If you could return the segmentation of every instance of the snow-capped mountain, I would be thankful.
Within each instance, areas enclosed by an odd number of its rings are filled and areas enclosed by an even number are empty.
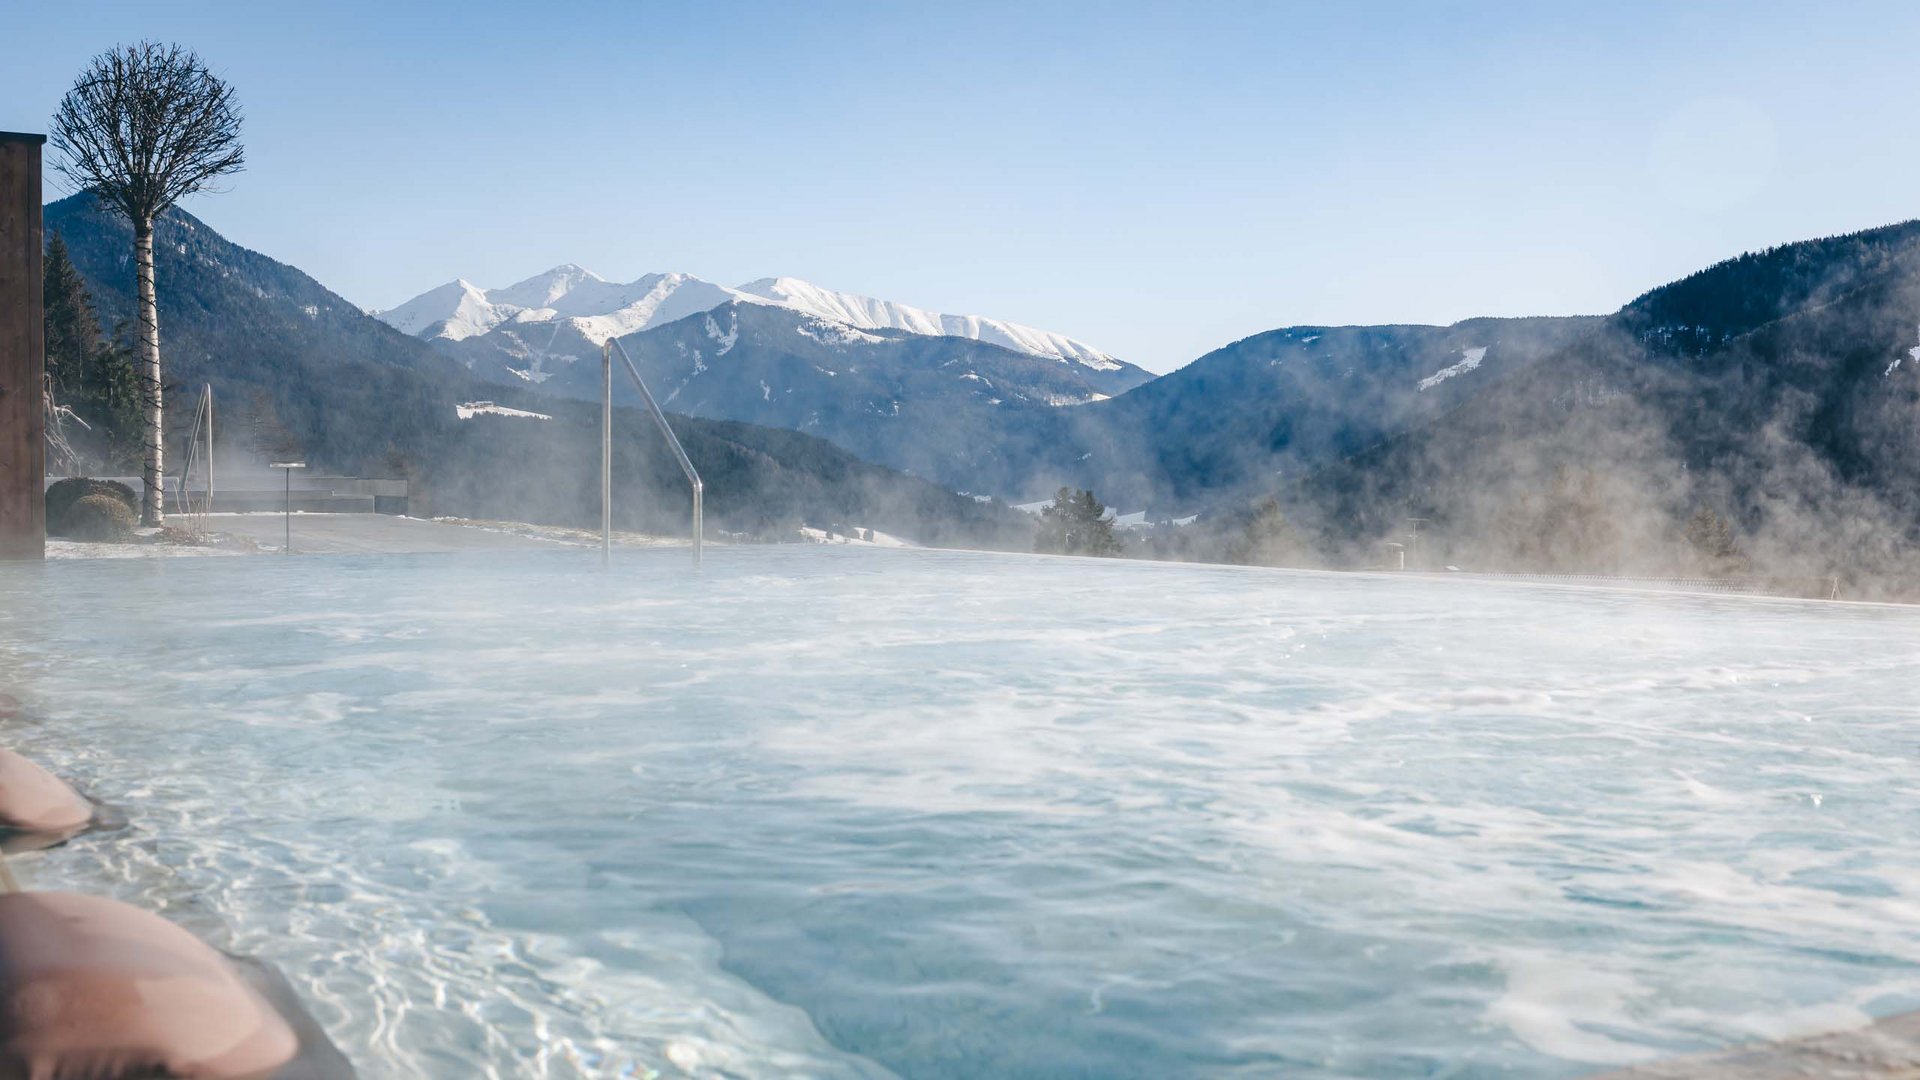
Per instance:
[[[666,409],[690,415],[778,426],[821,436],[876,461],[908,456],[922,476],[972,475],[963,462],[987,449],[974,440],[994,413],[1048,414],[1109,396],[1092,385],[1107,373],[981,341],[883,328],[866,330],[779,305],[740,301],[619,339]],[[551,396],[597,399],[601,392],[599,351],[568,329],[549,350],[545,327],[509,324],[479,338],[444,346],[443,351],[510,385],[532,385]],[[635,398],[623,376],[614,384],[617,401]]]
[[[741,297],[734,291],[685,274],[650,274],[628,283],[613,283],[569,263],[501,289],[484,290],[463,279],[437,287],[393,309],[374,315],[401,331],[420,338],[459,341],[484,334],[503,323],[565,322],[595,344],[702,312]]]
[[[596,345],[612,337],[623,337],[736,301],[785,307],[862,330],[898,330],[920,335],[968,338],[1102,372],[1137,370],[1093,346],[1053,332],[981,316],[943,314],[895,302],[827,289],[795,278],[765,278],[731,288],[685,274],[649,274],[629,283],[610,282],[580,267],[568,263],[507,287],[487,290],[462,279],[442,285],[375,316],[416,338],[459,341],[485,334],[504,323],[527,324],[563,322]]]
[[[1052,332],[978,316],[941,314],[903,304],[826,289],[792,277],[764,278],[738,287],[739,293],[866,330],[896,329],[924,335],[960,337],[983,341],[1028,354],[1071,361],[1098,370],[1119,370],[1123,365],[1113,357],[1082,342]]]

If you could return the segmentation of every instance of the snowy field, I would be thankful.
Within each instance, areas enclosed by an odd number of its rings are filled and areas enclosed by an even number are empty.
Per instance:
[[[1920,610],[842,546],[719,547],[695,576],[683,550],[621,550],[608,576],[590,550],[546,548],[430,557],[187,560],[0,567],[0,686],[29,703],[11,741],[125,812],[131,825],[20,863],[31,882],[139,898],[285,968],[369,1080],[636,1076],[1573,1077],[1615,1064],[1840,1026],[1920,1005],[1920,793],[1913,786]]]

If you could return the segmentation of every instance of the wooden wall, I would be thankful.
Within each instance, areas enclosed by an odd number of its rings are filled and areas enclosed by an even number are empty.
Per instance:
[[[43,136],[0,132],[0,559],[43,559],[45,551],[44,493],[45,445],[43,402],[44,359],[43,232],[41,163]]]

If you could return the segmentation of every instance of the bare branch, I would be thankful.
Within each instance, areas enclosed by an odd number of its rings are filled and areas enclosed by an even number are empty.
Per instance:
[[[230,85],[210,72],[194,53],[177,46],[145,42],[116,48],[95,58],[61,102],[53,121],[50,141],[62,157],[54,166],[76,189],[91,190],[139,228],[216,177],[237,171],[244,166],[244,151],[238,139],[242,119]]]
[[[145,436],[143,520],[150,525],[163,524],[164,397],[155,278],[153,231],[157,218],[179,199],[200,189],[213,178],[239,170],[245,160],[239,137],[241,119],[231,87],[210,72],[195,54],[178,46],[147,42],[117,47],[95,58],[60,103],[53,120],[50,141],[60,154],[55,168],[72,183],[94,195],[127,218],[134,228]]]

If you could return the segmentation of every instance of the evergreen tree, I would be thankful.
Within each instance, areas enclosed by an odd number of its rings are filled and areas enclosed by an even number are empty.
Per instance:
[[[56,231],[49,239],[43,262],[47,372],[54,401],[78,419],[86,430],[66,432],[80,454],[105,469],[114,470],[129,464],[140,449],[140,388],[131,350],[124,343],[104,338],[85,281],[71,261],[63,238]]]
[[[139,463],[144,452],[145,431],[142,407],[145,396],[137,365],[137,353],[130,326],[124,322],[116,326],[113,337],[102,342],[82,376],[77,408],[87,410],[81,414],[98,434],[96,440],[103,463],[115,471],[130,470]]]
[[[1717,576],[1745,574],[1751,567],[1751,561],[1739,545],[1729,521],[1709,508],[1701,507],[1687,521],[1681,533],[1690,570]]]
[[[1113,531],[1113,524],[1106,516],[1107,509],[1090,490],[1061,487],[1051,504],[1042,509],[1035,542],[1035,551],[1046,553],[1110,556],[1119,555],[1120,545]]]
[[[1594,470],[1564,466],[1557,468],[1547,489],[1520,492],[1495,516],[1491,533],[1493,566],[1499,570],[1560,573],[1619,573],[1627,555],[1625,537],[1620,521],[1619,493],[1604,482],[1604,478]]]
[[[46,370],[53,381],[56,394],[64,403],[74,394],[85,372],[102,346],[102,336],[84,280],[70,260],[64,240],[57,231],[49,235],[43,262]]]
[[[1310,561],[1306,543],[1287,520],[1278,501],[1270,496],[1257,506],[1242,532],[1227,546],[1227,561],[1252,565],[1283,566],[1300,566]]]
[[[256,388],[249,396],[245,409],[241,412],[241,426],[245,434],[246,447],[257,457],[269,461],[286,461],[303,460],[306,455],[299,439],[283,422],[273,401],[265,392]],[[391,459],[397,448],[390,442],[385,456]]]

